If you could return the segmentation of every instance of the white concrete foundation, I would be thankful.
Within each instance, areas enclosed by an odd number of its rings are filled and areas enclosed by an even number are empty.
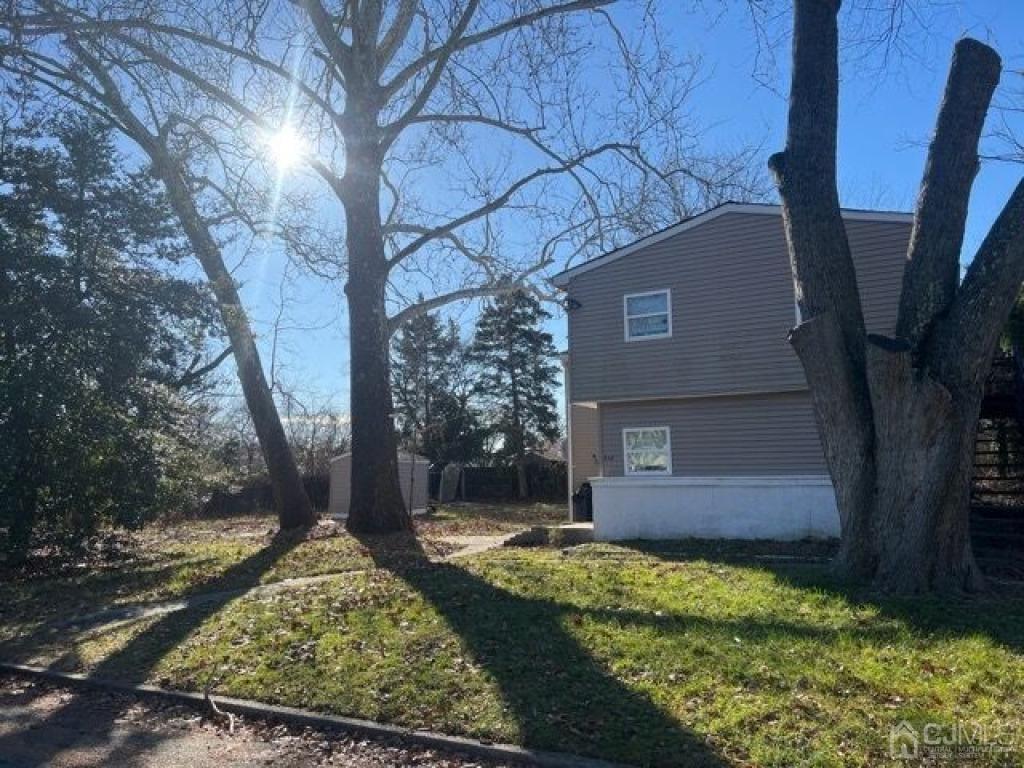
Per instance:
[[[601,541],[639,539],[712,538],[791,540],[839,536],[839,521],[833,487],[828,476],[751,477],[592,477],[595,540]]]

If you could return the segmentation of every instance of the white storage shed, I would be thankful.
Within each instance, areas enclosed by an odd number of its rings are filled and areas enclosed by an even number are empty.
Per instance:
[[[399,452],[398,457],[399,481],[407,509],[412,496],[412,514],[425,513],[428,504],[429,461],[426,457]],[[346,453],[332,459],[330,465],[330,492],[328,513],[331,518],[346,518],[349,511],[351,479],[352,453]]]

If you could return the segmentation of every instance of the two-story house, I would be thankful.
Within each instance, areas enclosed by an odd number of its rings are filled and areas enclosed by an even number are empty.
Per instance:
[[[617,250],[559,273],[553,281],[566,295],[569,346],[565,358],[570,484],[574,491],[585,479],[593,485],[594,536],[599,539],[718,537],[790,539],[839,535],[838,515],[802,367],[785,337],[798,318],[781,212],[779,206],[727,203]],[[913,214],[845,209],[843,215],[856,268],[868,332],[893,334]]]

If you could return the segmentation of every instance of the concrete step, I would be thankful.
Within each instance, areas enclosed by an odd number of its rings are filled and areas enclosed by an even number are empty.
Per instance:
[[[558,547],[567,547],[592,542],[594,538],[592,523],[570,523],[561,525],[549,526],[538,526],[514,535],[505,541],[504,546],[535,547],[549,546]]]

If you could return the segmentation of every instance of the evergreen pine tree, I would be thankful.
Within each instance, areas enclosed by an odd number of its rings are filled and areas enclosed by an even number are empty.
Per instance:
[[[493,432],[502,438],[498,456],[514,463],[518,470],[520,499],[528,495],[525,461],[525,453],[559,437],[559,426],[553,389],[557,382],[558,368],[554,361],[556,353],[551,335],[540,328],[550,315],[535,297],[521,290],[500,296],[485,305],[477,324],[476,333],[469,354],[477,369],[475,392],[480,401],[488,406]]]
[[[408,448],[429,458],[431,463],[470,462],[481,457],[486,434],[470,402],[471,386],[466,372],[465,353],[457,325],[451,320],[445,327],[435,315],[424,314],[410,320],[400,329],[393,342],[392,383],[400,440]]]

